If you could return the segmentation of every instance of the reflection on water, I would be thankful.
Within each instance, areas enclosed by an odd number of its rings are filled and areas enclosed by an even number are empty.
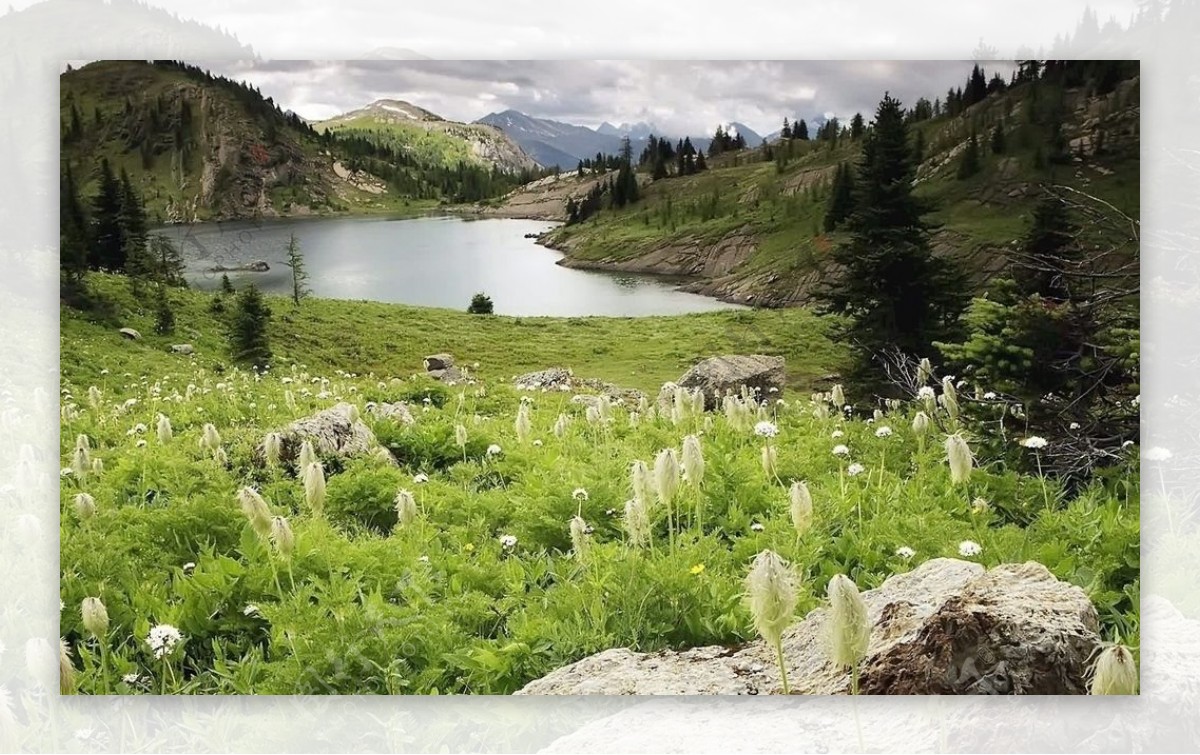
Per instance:
[[[675,282],[655,277],[570,269],[555,264],[562,254],[536,244],[524,235],[543,232],[555,226],[548,222],[504,219],[465,220],[442,216],[411,219],[353,218],[210,223],[163,230],[175,240],[188,262],[188,279],[194,286],[209,290],[219,288],[222,275],[215,267],[238,267],[261,259],[271,266],[267,272],[228,272],[235,286],[251,281],[269,293],[290,294],[291,272],[283,263],[290,235],[296,234],[314,295],[331,298],[371,300],[465,309],[475,292],[486,292],[494,301],[497,314],[573,316],[595,315],[634,316],[687,313],[733,307],[714,299],[675,290]]]

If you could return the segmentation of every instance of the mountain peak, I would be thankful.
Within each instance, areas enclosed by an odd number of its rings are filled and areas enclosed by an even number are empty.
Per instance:
[[[389,117],[417,121],[441,121],[446,119],[425,109],[402,100],[392,99],[378,99],[359,111],[364,111],[385,114]]]

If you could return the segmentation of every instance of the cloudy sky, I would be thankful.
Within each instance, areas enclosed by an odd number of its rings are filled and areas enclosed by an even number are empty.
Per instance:
[[[868,118],[885,90],[909,104],[919,96],[940,97],[951,86],[961,86],[971,69],[971,61],[829,62],[791,61],[499,61],[369,60],[365,61],[283,61],[201,62],[216,72],[253,83],[283,107],[311,119],[326,118],[383,98],[403,99],[454,120],[467,121],[510,108],[532,115],[594,127],[607,120],[613,123],[645,121],[670,134],[709,133],[720,122],[739,121],[764,134],[778,129],[784,116],[810,118],[831,113],[845,118],[861,110]],[[1013,65],[1001,62],[985,66],[1008,75]]]

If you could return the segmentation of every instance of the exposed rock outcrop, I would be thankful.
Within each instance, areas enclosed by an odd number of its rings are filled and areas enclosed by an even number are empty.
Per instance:
[[[727,393],[739,393],[743,386],[762,398],[781,392],[785,383],[784,358],[762,355],[728,355],[705,359],[692,367],[676,382],[679,386],[693,390],[702,390],[705,396],[705,408],[711,410],[717,408]]]
[[[140,340],[142,336],[141,336],[140,332],[132,328],[125,327],[127,328],[120,328],[119,331],[120,335],[130,340]]]
[[[1087,662],[1099,642],[1097,613],[1082,589],[1056,579],[1043,565],[1033,563],[1001,565],[989,571],[975,563],[952,559],[933,559],[906,573],[890,577],[879,588],[862,593],[872,626],[870,645],[861,666],[860,689],[865,694],[1085,694]],[[570,664],[526,685],[518,694],[778,694],[782,689],[773,649],[758,639],[737,650],[719,646],[649,653],[614,648]],[[848,693],[851,675],[828,661],[826,648],[828,609],[818,607],[784,634],[784,652],[793,693],[816,695]]]
[[[378,446],[374,433],[360,418],[351,419],[354,410],[350,404],[342,402],[332,407],[296,421],[278,431],[281,436],[281,461],[287,464],[293,463],[299,453],[302,444],[306,439],[312,442],[318,456],[346,458],[372,453]],[[261,444],[257,449],[257,456],[262,459],[263,451]]]

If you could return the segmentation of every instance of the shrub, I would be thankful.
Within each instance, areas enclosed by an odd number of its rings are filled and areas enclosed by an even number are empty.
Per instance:
[[[492,299],[484,293],[481,292],[474,295],[468,308],[468,313],[475,314],[493,314],[494,306]]]
[[[373,459],[360,459],[348,463],[342,473],[334,476],[328,481],[325,503],[326,512],[332,522],[344,527],[353,524],[379,534],[386,534],[395,526],[397,519],[394,503],[397,492],[408,483],[408,476],[396,468],[385,466]]]

